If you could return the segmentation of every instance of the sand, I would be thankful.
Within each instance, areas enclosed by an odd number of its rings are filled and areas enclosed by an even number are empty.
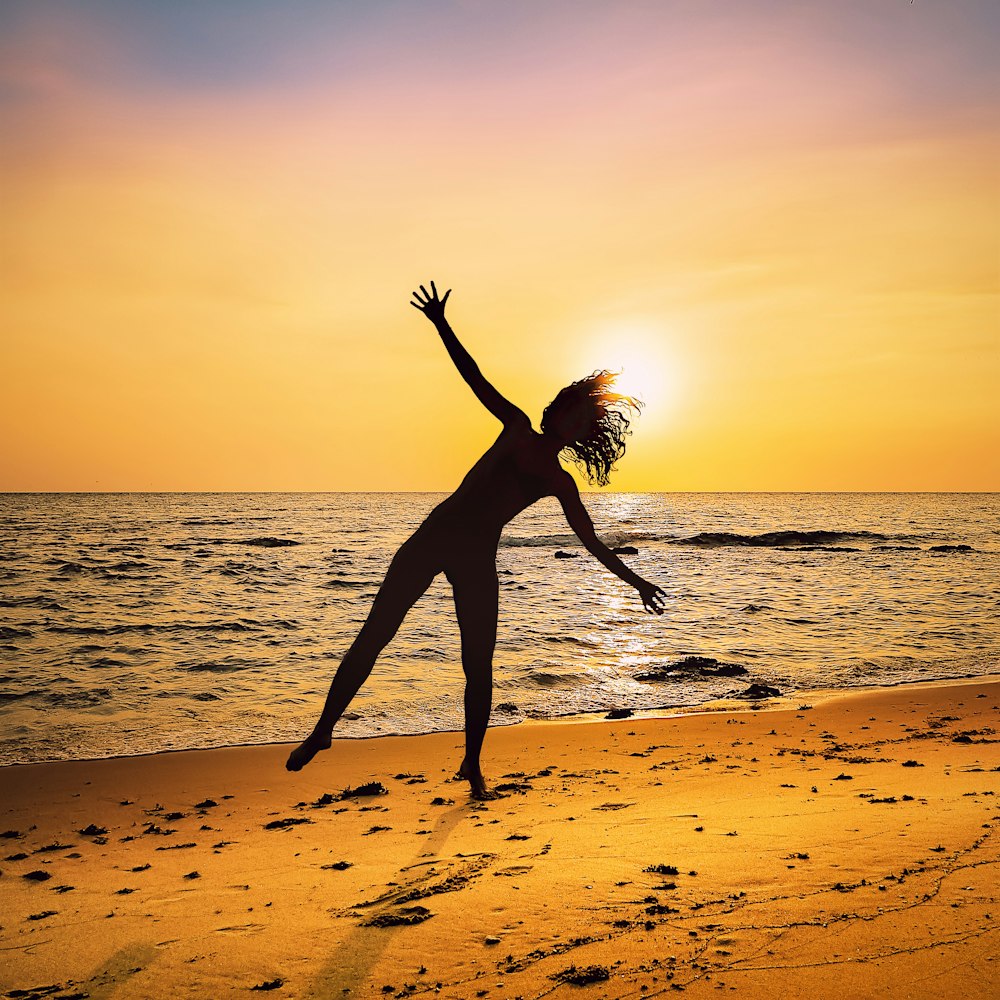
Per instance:
[[[718,996],[883,998],[993,997],[1000,979],[998,867],[1000,683],[990,679],[847,694],[806,707],[580,723],[523,724],[489,731],[483,770],[505,793],[497,801],[476,804],[452,774],[461,757],[460,733],[338,742],[299,775],[284,772],[285,745],[5,768],[0,778],[0,990],[8,997],[401,997],[428,993],[447,998]],[[385,793],[343,797],[343,791],[378,781]]]

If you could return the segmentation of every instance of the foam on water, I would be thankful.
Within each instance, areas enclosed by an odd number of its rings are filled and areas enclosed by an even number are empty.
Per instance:
[[[1000,501],[997,495],[887,494],[598,494],[584,496],[606,543],[637,548],[622,559],[668,591],[664,616],[646,616],[633,592],[586,554],[551,498],[536,505],[507,527],[498,555],[501,613],[496,659],[494,724],[624,707],[647,709],[697,705],[758,682],[789,692],[996,673],[1000,664]],[[0,764],[299,739],[311,726],[339,659],[362,624],[392,553],[441,498],[434,494],[0,494]],[[417,604],[337,730],[343,736],[454,730],[462,726],[462,669],[450,587],[440,577]],[[692,654],[743,665],[748,674],[731,677],[656,670]],[[639,680],[651,671],[664,679]]]

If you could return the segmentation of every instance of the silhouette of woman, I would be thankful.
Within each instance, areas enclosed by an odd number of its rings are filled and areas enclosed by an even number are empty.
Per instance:
[[[404,618],[438,573],[443,572],[452,586],[460,632],[465,685],[465,755],[457,774],[469,781],[474,799],[493,798],[481,772],[480,755],[492,704],[492,665],[498,614],[497,546],[504,525],[545,495],[558,498],[568,522],[590,553],[638,592],[646,611],[663,613],[663,590],[632,572],[597,536],[572,477],[559,464],[561,452],[581,466],[590,481],[605,486],[615,461],[624,453],[630,413],[641,405],[632,398],[610,391],[615,375],[602,370],[563,389],[545,409],[538,434],[526,414],[497,391],[459,341],[444,316],[450,289],[440,299],[433,281],[430,293],[422,284],[410,303],[432,321],[457,369],[483,405],[504,425],[498,438],[464,478],[455,493],[438,505],[394,556],[364,625],[336,671],[322,712],[310,736],[289,755],[286,768],[300,771],[319,751],[330,748],[332,729],[370,673],[378,655],[394,636]]]

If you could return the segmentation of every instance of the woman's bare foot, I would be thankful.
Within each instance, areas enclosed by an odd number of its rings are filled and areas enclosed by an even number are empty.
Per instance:
[[[286,763],[286,769],[290,771],[299,771],[310,762],[317,753],[330,748],[332,741],[330,736],[321,736],[313,733],[291,752]]]
[[[457,776],[470,782],[472,798],[480,801],[494,800],[500,797],[497,792],[487,787],[483,776],[479,767],[471,765],[464,759],[458,771]]]

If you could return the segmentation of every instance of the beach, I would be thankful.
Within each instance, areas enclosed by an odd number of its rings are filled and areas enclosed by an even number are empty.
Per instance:
[[[710,996],[993,997],[998,970],[997,897],[1000,680],[980,679],[818,695],[794,707],[580,722],[538,722],[492,729],[487,735],[483,769],[502,797],[475,803],[453,773],[461,758],[461,733],[341,740],[298,775],[284,771],[287,744],[14,766],[0,770],[0,951],[0,989],[5,997],[237,997],[259,992],[288,997],[561,997]]]

